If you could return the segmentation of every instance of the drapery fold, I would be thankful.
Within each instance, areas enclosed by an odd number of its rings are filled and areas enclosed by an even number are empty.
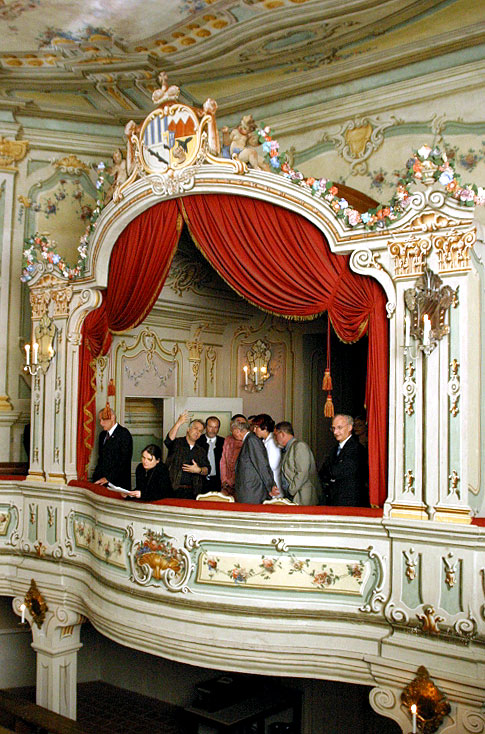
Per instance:
[[[82,327],[82,341],[80,351],[78,394],[78,418],[77,471],[79,479],[86,479],[90,456],[94,443],[96,423],[95,407],[96,385],[96,359],[107,353],[111,345],[112,333],[120,333],[139,325],[151,310],[161,290],[177,247],[182,225],[176,202],[171,200],[158,207],[152,207],[131,221],[119,237],[111,253],[107,288],[100,307],[87,316]]]
[[[78,439],[78,477],[85,478],[90,448],[94,442],[94,358],[108,351],[112,333],[119,333],[139,324],[150,311],[162,287],[178,242],[177,213],[179,208],[198,247],[223,279],[240,295],[261,309],[283,316],[299,319],[312,318],[327,310],[337,335],[346,342],[355,342],[367,332],[369,340],[367,368],[366,403],[369,428],[369,476],[371,505],[382,505],[386,497],[388,371],[388,330],[385,306],[386,298],[381,286],[374,280],[354,273],[349,269],[348,256],[332,254],[323,234],[307,219],[291,211],[267,202],[228,194],[188,195],[184,199],[166,201],[154,206],[132,221],[118,239],[111,256],[108,287],[101,307],[87,316],[84,326],[81,353],[78,417],[80,429]]]
[[[197,245],[214,268],[235,291],[258,307],[276,314],[294,318],[314,317],[327,309],[336,334],[345,342],[355,342],[368,332],[369,343],[367,367],[366,402],[369,430],[369,479],[371,504],[382,505],[386,497],[388,369],[388,330],[385,306],[386,298],[383,289],[375,280],[353,273],[349,267],[349,255],[332,255],[324,235],[309,220],[291,211],[264,201],[224,194],[187,196],[180,203],[186,222]]]

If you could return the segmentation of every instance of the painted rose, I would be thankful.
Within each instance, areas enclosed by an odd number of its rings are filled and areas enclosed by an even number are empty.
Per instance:
[[[338,193],[338,188],[335,186],[331,186],[328,193],[333,196],[336,196]]]
[[[339,212],[340,210],[339,202],[335,199],[331,201],[330,204],[332,208],[335,212]]]
[[[231,576],[235,582],[236,583],[244,583],[247,581],[248,573],[245,569],[235,568],[233,570],[232,568]]]
[[[348,212],[348,219],[349,225],[354,226],[358,225],[361,221],[361,216],[359,212],[357,210],[353,209],[349,209]]]
[[[348,208],[349,205],[347,200],[343,198],[341,198],[338,202],[338,204],[340,209],[344,209]]]
[[[320,573],[314,575],[313,583],[320,586],[329,586],[332,582],[331,576],[326,572],[320,572]]]
[[[262,565],[267,571],[272,572],[275,570],[274,565],[274,560],[272,559],[267,558],[263,558],[262,563]]]
[[[461,190],[460,195],[460,200],[463,201],[474,201],[474,193],[471,189],[466,187]]]

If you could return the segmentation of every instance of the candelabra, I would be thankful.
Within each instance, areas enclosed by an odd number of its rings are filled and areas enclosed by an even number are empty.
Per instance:
[[[24,347],[25,351],[25,358],[24,371],[33,376],[37,375],[41,369],[45,374],[55,353],[53,345],[56,333],[56,326],[46,313],[40,320],[34,331],[34,339],[32,344],[26,343]]]
[[[244,389],[248,391],[261,391],[267,379],[271,377],[269,368],[269,364],[271,357],[271,351],[268,345],[263,340],[257,340],[248,351],[246,355],[248,363],[243,366],[244,378]]]

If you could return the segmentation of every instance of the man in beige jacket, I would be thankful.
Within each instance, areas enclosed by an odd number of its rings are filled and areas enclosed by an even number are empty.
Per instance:
[[[296,503],[303,505],[316,505],[320,502],[321,487],[316,468],[314,456],[309,446],[304,442],[295,438],[291,422],[283,421],[276,425],[274,431],[276,443],[282,449],[281,478],[283,494]]]

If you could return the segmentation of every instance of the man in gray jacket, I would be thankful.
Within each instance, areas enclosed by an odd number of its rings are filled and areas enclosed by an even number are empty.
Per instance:
[[[321,487],[316,468],[314,456],[309,446],[304,442],[295,438],[291,422],[284,421],[277,424],[274,431],[276,442],[282,450],[281,474],[282,488],[285,495],[293,501],[301,505],[317,505],[320,499]]]
[[[274,482],[274,476],[269,464],[266,450],[262,442],[250,429],[249,422],[237,420],[231,422],[232,435],[243,442],[236,464],[235,477],[235,493],[237,502],[256,504],[260,504],[266,499],[270,499],[272,492],[278,492]]]

